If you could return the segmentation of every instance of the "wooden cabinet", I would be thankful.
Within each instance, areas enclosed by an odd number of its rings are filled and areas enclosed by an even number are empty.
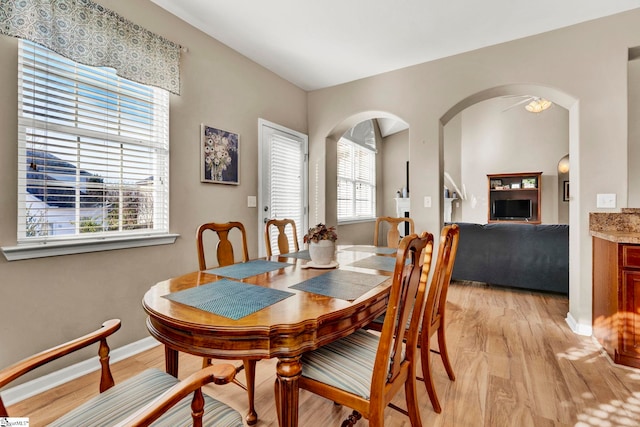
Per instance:
[[[640,245],[635,244],[617,243],[595,237],[593,237],[593,291],[592,316],[593,335],[606,351],[615,363],[640,368]]]
[[[541,224],[541,178],[542,172],[529,172],[525,173],[488,174],[488,222],[513,222],[537,224]]]

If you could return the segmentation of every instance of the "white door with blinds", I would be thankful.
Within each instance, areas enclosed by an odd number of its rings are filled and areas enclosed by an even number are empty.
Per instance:
[[[264,228],[267,220],[272,218],[283,219],[291,219],[295,221],[300,245],[302,248],[302,239],[308,228],[308,136],[262,119],[259,119],[260,173],[258,204],[259,212],[259,256],[265,256]],[[276,235],[270,236],[274,254],[278,253]],[[294,246],[290,235],[290,248]]]

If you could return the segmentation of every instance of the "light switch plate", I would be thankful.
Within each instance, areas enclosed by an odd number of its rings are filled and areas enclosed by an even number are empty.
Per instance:
[[[425,196],[424,199],[424,207],[426,208],[430,208],[432,205],[432,201],[430,196]]]
[[[247,199],[247,206],[250,207],[256,207],[257,205],[257,201],[256,196],[248,196]]]
[[[597,208],[615,208],[616,206],[616,196],[615,192],[610,194],[597,194]]]

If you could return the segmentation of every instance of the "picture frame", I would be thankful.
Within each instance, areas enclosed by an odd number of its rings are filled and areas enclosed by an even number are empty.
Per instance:
[[[502,180],[500,179],[490,179],[490,188],[493,189],[497,189],[502,186]]]
[[[239,185],[239,134],[225,130],[201,124],[200,152],[201,170],[201,182],[209,183],[235,185]]]
[[[522,181],[522,188],[529,189],[533,189],[537,187],[537,185],[536,178],[523,178]]]
[[[512,183],[511,185],[511,189],[519,189],[521,188],[521,184],[519,183]]]
[[[564,181],[563,182],[563,200],[564,202],[568,202],[570,197],[569,188],[569,182],[570,181],[566,180]]]

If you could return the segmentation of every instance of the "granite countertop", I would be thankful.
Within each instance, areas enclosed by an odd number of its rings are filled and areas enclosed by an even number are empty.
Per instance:
[[[615,243],[636,244],[640,244],[640,232],[613,231],[608,231],[602,232],[590,230],[591,236],[599,238],[610,241]]]
[[[589,227],[591,236],[618,243],[640,244],[640,209],[634,208],[625,208],[619,213],[589,213]]]

